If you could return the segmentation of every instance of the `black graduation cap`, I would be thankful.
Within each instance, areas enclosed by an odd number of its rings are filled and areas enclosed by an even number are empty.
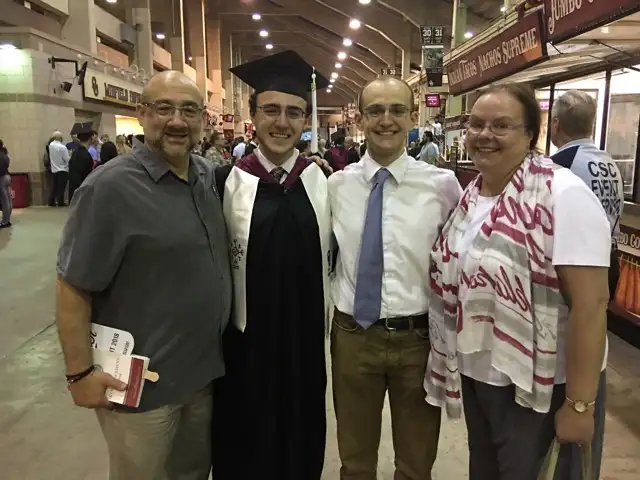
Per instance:
[[[256,94],[268,91],[275,91],[294,95],[307,100],[312,87],[312,81],[313,67],[294,51],[287,50],[231,68],[230,72],[254,89]],[[316,89],[326,88],[330,83],[328,79],[316,72]]]
[[[337,132],[332,133],[330,137],[332,142],[335,143],[339,142],[339,140],[344,140],[346,136],[346,132],[345,129],[341,128],[336,131]]]
[[[93,123],[91,122],[87,122],[83,123],[75,123],[72,128],[70,133],[71,135],[86,134],[91,134],[93,131]]]

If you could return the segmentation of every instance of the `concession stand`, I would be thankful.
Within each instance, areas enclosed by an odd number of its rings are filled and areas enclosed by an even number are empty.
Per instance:
[[[594,135],[596,144],[611,155],[621,171],[625,201],[621,223],[621,278],[610,307],[609,328],[640,348],[640,186],[638,165],[640,158],[640,0],[544,0],[544,5],[532,6],[524,3],[470,41],[451,51],[445,58],[451,94],[464,96],[461,112],[447,112],[450,118],[469,113],[478,90],[486,85],[509,81],[530,84],[535,90],[543,116],[543,127],[538,149],[551,156],[556,150],[547,131],[554,100],[568,90],[581,90],[594,97],[598,107]],[[472,163],[458,160],[455,172],[464,186],[473,175]]]

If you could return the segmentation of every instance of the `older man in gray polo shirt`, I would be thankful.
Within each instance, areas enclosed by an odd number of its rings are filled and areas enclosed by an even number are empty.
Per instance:
[[[222,332],[230,315],[231,285],[227,240],[224,220],[211,166],[203,159],[189,153],[201,136],[204,101],[195,83],[179,72],[164,72],[153,77],[145,89],[137,114],[145,135],[145,144],[138,143],[131,153],[118,157],[94,172],[75,193],[60,248],[58,263],[58,329],[66,364],[69,389],[76,405],[95,409],[110,452],[110,480],[208,479],[210,467],[211,381],[225,373],[220,345]],[[112,377],[94,369],[89,342],[90,322],[131,332],[135,342],[133,353],[151,358],[150,369],[160,374],[158,383],[146,383],[138,409],[128,409],[110,404],[105,398],[106,387],[125,388]]]

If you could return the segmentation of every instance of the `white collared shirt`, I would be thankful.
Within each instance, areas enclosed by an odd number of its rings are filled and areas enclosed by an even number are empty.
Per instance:
[[[292,155],[280,166],[284,169],[286,173],[281,177],[280,183],[282,184],[286,179],[289,174],[293,168],[297,159],[299,155],[299,151],[296,149],[294,149]],[[270,173],[274,169],[278,167],[265,157],[265,155],[261,152],[259,146],[254,152],[262,166]]]
[[[54,139],[49,145],[49,156],[51,168],[51,173],[64,172],[69,172],[69,161],[70,159],[69,152],[64,144]]]
[[[462,194],[462,190],[453,172],[415,160],[405,152],[387,168],[391,174],[384,186],[382,221],[384,266],[382,292],[381,319],[422,314],[428,311],[429,268],[430,252],[439,232]],[[358,260],[368,201],[374,175],[381,166],[366,153],[361,160],[330,176],[328,182],[333,231],[338,244],[339,252],[335,278],[332,291],[334,304],[342,313],[353,314],[353,310]]]

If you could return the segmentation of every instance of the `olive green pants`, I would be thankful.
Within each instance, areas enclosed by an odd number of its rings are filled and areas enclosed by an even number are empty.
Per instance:
[[[430,480],[432,468],[436,457],[439,437],[441,410],[426,403],[423,385],[430,345],[427,336],[427,329],[404,331],[391,331],[375,325],[364,331],[350,316],[336,312],[331,337],[332,373],[334,403],[337,421],[338,446],[342,464],[340,480],[376,480],[383,407],[385,395],[388,391],[391,413],[392,433],[396,464],[395,480]]]

